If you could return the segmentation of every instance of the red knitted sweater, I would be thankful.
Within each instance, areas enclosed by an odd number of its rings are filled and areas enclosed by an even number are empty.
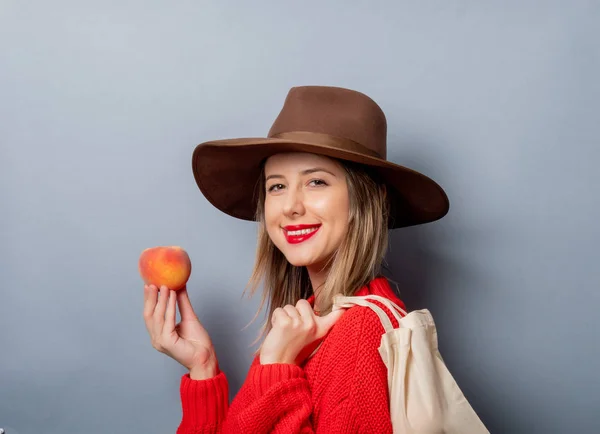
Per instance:
[[[228,400],[228,382],[224,373],[220,372],[213,378],[205,380],[192,380],[187,373],[182,377],[180,389],[183,415],[177,434],[224,433],[242,434],[283,433],[287,434],[300,433],[372,433],[381,434],[392,433],[388,397],[387,370],[378,353],[383,328],[378,317],[368,308],[358,306],[347,310],[332,328],[315,355],[302,365],[282,364],[260,365],[258,355],[252,363],[245,381],[229,407]],[[395,295],[384,277],[379,277],[358,291],[356,295],[376,294],[388,298],[404,309],[403,304]],[[389,314],[395,328],[398,324],[394,318]]]

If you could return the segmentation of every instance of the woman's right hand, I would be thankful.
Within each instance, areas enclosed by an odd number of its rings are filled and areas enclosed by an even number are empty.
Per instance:
[[[214,377],[217,372],[217,363],[216,356],[212,342],[207,332],[195,314],[187,293],[186,287],[175,292],[163,285],[160,289],[160,298],[158,288],[153,285],[144,285],[144,318],[147,330],[150,335],[152,345],[156,350],[169,356],[190,370],[190,378],[195,379],[204,379]],[[176,305],[178,303],[181,317],[180,323],[176,325]]]

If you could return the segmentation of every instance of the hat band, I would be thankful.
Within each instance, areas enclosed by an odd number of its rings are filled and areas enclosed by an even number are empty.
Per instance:
[[[366,147],[361,144],[350,139],[334,136],[328,134],[304,131],[294,131],[290,132],[284,132],[272,135],[270,138],[275,138],[294,141],[318,143],[327,146],[342,150],[350,151],[371,156],[371,157],[382,158],[378,153]]]

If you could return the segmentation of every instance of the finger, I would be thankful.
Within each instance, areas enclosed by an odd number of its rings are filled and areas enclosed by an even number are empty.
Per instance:
[[[290,320],[290,318],[286,311],[282,308],[279,307],[274,310],[271,318],[271,322],[274,327],[278,322],[283,322],[287,319],[288,320]]]
[[[175,291],[170,291],[168,298],[168,301],[166,311],[166,316],[163,331],[163,333],[171,333],[175,329],[176,321],[176,296]]]
[[[290,318],[299,319],[300,319],[300,314],[296,308],[293,306],[291,305],[287,305],[283,308]]]
[[[157,305],[155,309],[153,317],[154,325],[154,331],[157,336],[161,334],[164,326],[165,317],[165,313],[167,305],[168,296],[170,289],[163,285],[160,289],[160,294]]]
[[[157,298],[157,288],[153,285],[144,285],[144,314],[152,314],[154,310],[156,304]]]
[[[302,299],[297,302],[296,307],[297,310],[302,318],[306,320],[312,320],[315,315],[312,307],[308,301],[303,299]]]
[[[145,285],[144,292],[144,317],[149,333],[150,331],[150,325],[157,302],[157,288],[153,285]]]
[[[342,316],[345,312],[345,310],[337,310],[332,312],[322,317],[316,317],[317,327],[317,338],[320,338],[326,335],[333,326]]]
[[[191,320],[198,319],[194,311],[190,300],[187,291],[185,287],[175,292],[177,293],[177,301],[178,301],[181,318],[182,321],[187,320]]]

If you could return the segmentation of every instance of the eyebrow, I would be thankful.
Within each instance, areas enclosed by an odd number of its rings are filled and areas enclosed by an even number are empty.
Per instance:
[[[301,175],[306,175],[317,172],[324,172],[329,174],[335,177],[337,177],[335,174],[324,168],[317,167],[313,168],[307,169],[301,172]],[[276,174],[273,174],[268,176],[265,180],[266,181],[273,178],[280,178],[281,180],[285,176]]]

